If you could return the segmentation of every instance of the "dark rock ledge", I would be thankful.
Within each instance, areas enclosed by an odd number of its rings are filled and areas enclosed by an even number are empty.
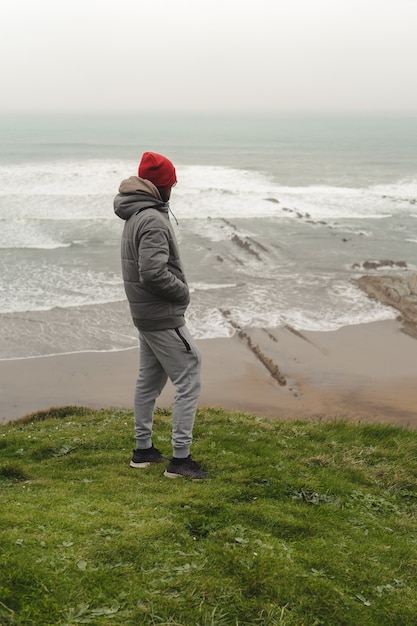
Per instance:
[[[401,313],[398,318],[402,324],[402,331],[417,339],[417,272],[404,272],[387,275],[365,275],[356,279],[352,279],[354,283],[366,293],[371,298],[379,301],[384,305],[392,307]]]

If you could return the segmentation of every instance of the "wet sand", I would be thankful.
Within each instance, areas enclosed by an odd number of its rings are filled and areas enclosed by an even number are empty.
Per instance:
[[[330,419],[334,418],[397,424],[417,428],[417,340],[403,332],[397,320],[345,327],[333,332],[299,332],[288,326],[271,329],[237,329],[233,338],[199,340],[198,344],[203,354],[203,385],[199,407],[220,407],[230,411],[239,411],[277,419],[295,419],[299,418]],[[3,423],[52,406],[81,405],[96,408],[131,408],[139,356],[138,348],[111,352],[90,352],[0,361],[0,419]],[[171,407],[175,391],[169,382],[156,404],[160,407]]]

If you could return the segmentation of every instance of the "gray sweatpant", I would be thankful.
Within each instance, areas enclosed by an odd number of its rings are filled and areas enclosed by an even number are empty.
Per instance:
[[[176,390],[172,416],[172,436],[173,456],[180,458],[186,458],[190,453],[193,427],[201,386],[200,376],[201,366],[201,355],[185,325],[179,328],[153,331],[139,331],[140,349],[140,361],[138,377],[136,383],[134,404],[136,448],[141,449],[149,448],[152,444],[153,413],[156,399],[160,394],[169,377]]]

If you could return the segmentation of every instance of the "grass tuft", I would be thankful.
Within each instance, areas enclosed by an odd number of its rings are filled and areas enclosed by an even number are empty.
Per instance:
[[[90,415],[94,411],[89,408],[81,406],[73,406],[58,407],[52,407],[46,410],[37,411],[16,420],[15,423],[23,424],[36,421],[42,421],[48,419],[63,419],[69,416],[85,416]]]
[[[0,480],[21,481],[25,481],[29,480],[29,476],[22,467],[22,466],[17,463],[10,462],[0,466]]]
[[[64,407],[38,413],[0,427],[1,552],[0,577],[0,625],[15,626],[131,625],[228,626],[406,625],[417,623],[417,508],[417,432],[386,425],[355,425],[336,420],[332,422],[275,421],[208,408],[197,412],[193,455],[214,477],[208,481],[166,480],[161,464],[139,470],[130,468],[133,418],[131,411],[113,410],[92,411],[82,407]],[[164,409],[156,412],[154,444],[170,457],[171,413]]]

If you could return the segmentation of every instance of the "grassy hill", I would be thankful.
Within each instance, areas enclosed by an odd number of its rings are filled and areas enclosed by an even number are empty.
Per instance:
[[[32,626],[85,624],[137,626],[144,625],[217,626],[281,625],[289,626],[338,625],[411,625],[417,623],[417,432],[387,425],[357,425],[341,422],[282,422],[206,409],[197,414],[193,455],[214,477],[206,481],[169,480],[163,476],[164,465],[141,470],[128,467],[133,445],[132,412],[66,407],[35,415],[0,427],[0,551],[0,624]],[[154,444],[170,456],[170,413],[160,410],[156,417]]]

